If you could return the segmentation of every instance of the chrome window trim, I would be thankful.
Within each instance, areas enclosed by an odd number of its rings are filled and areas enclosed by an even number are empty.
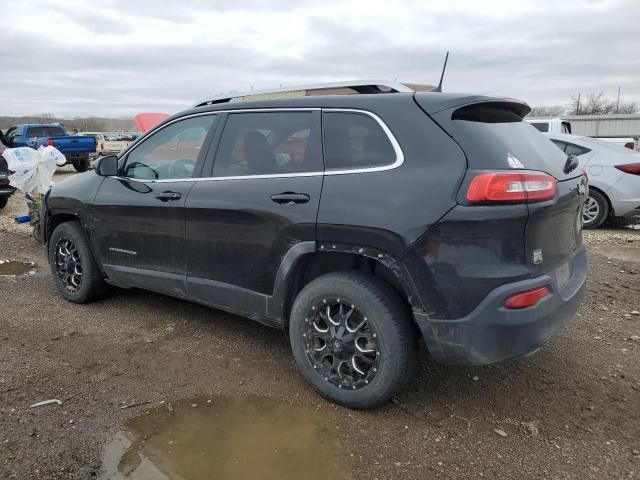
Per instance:
[[[165,179],[140,179],[118,176],[112,177],[121,180],[135,181],[142,183],[166,183],[234,180],[245,180],[279,178],[308,177],[369,173],[392,170],[401,166],[404,162],[405,157],[399,143],[389,128],[379,116],[372,112],[366,110],[349,108],[341,108],[297,107],[291,108],[281,107],[279,108],[262,108],[256,109],[252,108],[221,110],[191,114],[176,119],[169,122],[157,129],[152,130],[153,134],[176,122],[193,117],[226,113],[249,113],[299,111],[341,112],[363,114],[373,118],[380,126],[391,143],[396,155],[395,161],[391,164],[374,167],[334,170],[329,170],[313,172],[286,173],[255,175],[229,176],[223,177],[208,177]],[[137,142],[131,149],[122,153],[122,157],[127,155],[143,142]]]
[[[391,164],[373,167],[367,167],[352,169],[330,170],[325,169],[325,175],[338,175],[358,173],[365,173],[385,171],[397,168],[404,163],[404,155],[400,145],[393,134],[388,127],[380,117],[372,112],[358,109],[340,108],[325,108],[322,112],[341,112],[363,114],[368,115],[376,121],[382,129],[391,143],[396,155],[395,161]]]

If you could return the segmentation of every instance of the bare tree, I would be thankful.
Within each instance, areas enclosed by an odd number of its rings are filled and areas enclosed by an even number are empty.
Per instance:
[[[599,93],[591,93],[584,96],[579,95],[571,97],[571,103],[567,106],[567,115],[603,115],[617,113],[624,113],[626,114],[638,112],[638,106],[636,102],[619,102],[609,100],[605,97],[603,91]]]
[[[620,103],[615,112],[615,113],[626,114],[637,113],[639,110],[638,105],[636,102],[630,101],[632,102],[620,102]]]
[[[548,116],[550,117],[554,117],[562,115],[565,111],[565,107],[558,105],[553,106],[533,106],[529,115],[529,116],[536,117],[544,117]]]

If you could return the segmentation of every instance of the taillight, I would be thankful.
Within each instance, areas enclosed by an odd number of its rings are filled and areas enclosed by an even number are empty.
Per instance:
[[[540,172],[484,172],[474,177],[467,190],[466,197],[468,201],[473,203],[494,202],[512,202],[516,203],[527,202],[539,202],[554,199],[557,187],[557,181],[553,176]]]
[[[49,138],[48,140],[47,138],[47,146],[53,146],[55,145],[55,141],[53,139]]]
[[[509,309],[521,309],[530,307],[536,305],[541,300],[549,294],[549,289],[545,286],[513,294],[505,300],[504,306]]]
[[[634,163],[630,164],[616,165],[615,168],[629,174],[640,175],[640,163]]]

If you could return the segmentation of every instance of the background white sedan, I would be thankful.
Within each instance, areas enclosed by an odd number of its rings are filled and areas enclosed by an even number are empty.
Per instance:
[[[603,224],[610,216],[625,217],[640,215],[640,153],[603,141],[588,137],[566,134],[544,133],[551,141],[568,155],[576,155],[581,167],[585,168],[589,179],[589,196],[586,201],[583,210],[583,222],[584,228],[596,228]]]

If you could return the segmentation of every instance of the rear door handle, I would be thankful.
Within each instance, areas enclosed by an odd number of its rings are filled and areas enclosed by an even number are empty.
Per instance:
[[[163,192],[155,195],[157,199],[158,199],[164,202],[173,201],[179,200],[182,196],[180,193],[167,191],[168,192]]]
[[[310,196],[306,194],[300,193],[288,192],[284,192],[279,194],[275,194],[270,197],[273,202],[281,204],[301,204],[306,203],[310,200]]]

